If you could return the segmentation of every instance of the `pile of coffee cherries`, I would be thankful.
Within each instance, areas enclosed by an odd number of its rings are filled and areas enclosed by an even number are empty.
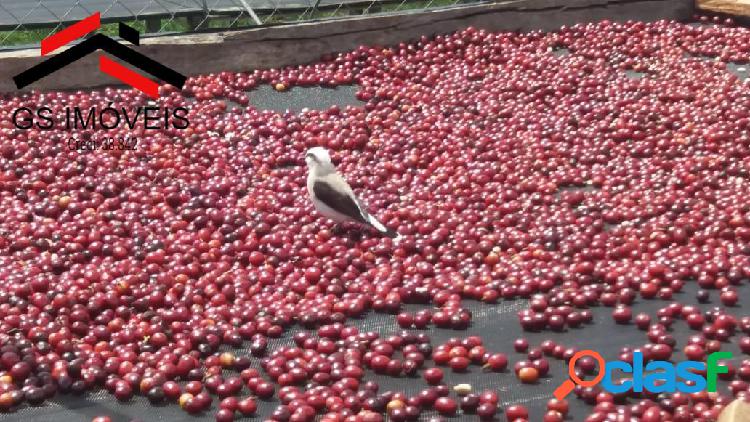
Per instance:
[[[502,372],[509,365],[523,382],[532,384],[549,369],[548,358],[569,359],[576,350],[548,341],[537,347],[520,338],[515,347],[529,356],[518,363],[485,348],[475,336],[434,345],[424,328],[463,330],[471,325],[470,300],[488,306],[524,298],[530,305],[517,318],[524,330],[550,332],[591,325],[593,307],[610,306],[614,321],[647,330],[650,344],[622,349],[624,359],[639,347],[649,358],[700,358],[732,341],[749,351],[750,321],[735,311],[743,301],[736,290],[750,275],[750,100],[748,85],[726,69],[729,62],[750,62],[750,30],[716,19],[712,25],[694,26],[671,21],[579,24],[553,32],[495,33],[473,28],[389,47],[365,46],[303,66],[191,77],[183,90],[165,86],[155,107],[189,108],[187,129],[119,125],[113,129],[15,128],[11,116],[19,107],[50,107],[54,116],[64,115],[65,107],[133,109],[148,104],[142,93],[121,89],[5,95],[0,104],[0,411],[38,405],[57,394],[80,394],[102,388],[124,402],[139,394],[154,403],[170,403],[194,414],[213,412],[219,422],[255,415],[260,401],[275,398],[280,402],[268,421],[361,422],[415,420],[428,411],[521,421],[530,419],[526,407],[505,401],[494,391],[456,395],[444,381],[442,363],[459,373],[471,364]],[[733,396],[748,397],[750,360],[744,359],[727,376],[729,392],[615,397],[596,388],[578,388],[570,398],[593,405],[587,420],[712,421]],[[338,168],[373,214],[404,237],[398,243],[365,229],[346,227],[342,231],[313,211],[305,190],[304,152],[312,146],[328,147]],[[363,106],[281,113],[253,108],[246,92],[264,83],[279,90],[314,85],[356,84]],[[725,306],[706,313],[673,300],[688,282],[700,285],[699,300],[717,296]],[[424,390],[411,398],[399,391],[380,391],[369,371],[424,383]],[[358,329],[353,319],[386,313],[406,331],[392,336]],[[83,151],[68,148],[77,141],[100,141],[105,137],[137,138],[136,148]],[[676,344],[669,326],[680,318],[696,331],[687,344]],[[665,302],[659,315],[634,315],[630,305],[645,299]],[[568,402],[551,400],[544,421],[561,420],[568,412]],[[281,348],[276,341],[293,334],[293,344]],[[425,311],[406,311],[405,304],[421,304]]]

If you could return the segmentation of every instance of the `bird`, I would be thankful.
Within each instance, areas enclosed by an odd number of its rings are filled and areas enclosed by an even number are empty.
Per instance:
[[[385,236],[395,239],[400,239],[398,233],[384,225],[373,216],[368,213],[365,206],[355,195],[351,187],[342,176],[338,174],[328,151],[322,147],[313,147],[306,152],[305,161],[308,167],[307,186],[308,193],[314,206],[321,214],[337,223],[342,223],[348,221],[353,221],[366,226],[370,226]]]

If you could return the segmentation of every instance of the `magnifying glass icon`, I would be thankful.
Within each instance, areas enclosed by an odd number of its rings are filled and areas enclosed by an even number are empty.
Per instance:
[[[583,387],[592,387],[600,382],[604,376],[605,372],[605,361],[599,353],[591,350],[583,350],[574,354],[568,363],[569,375],[570,379],[565,381],[554,390],[554,395],[557,400],[562,400],[575,389],[575,385],[579,385]],[[585,356],[590,356],[597,361],[599,367],[599,371],[597,375],[594,379],[586,381],[579,378],[575,370],[575,365],[578,360]]]

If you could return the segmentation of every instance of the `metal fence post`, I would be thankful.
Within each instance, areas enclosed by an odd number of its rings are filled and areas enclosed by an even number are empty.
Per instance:
[[[153,34],[153,33],[157,33],[160,31],[161,27],[161,20],[158,16],[156,17],[146,17],[145,21],[146,27],[146,33]]]
[[[241,3],[255,23],[259,26],[263,24],[254,11],[245,0],[240,0]]]

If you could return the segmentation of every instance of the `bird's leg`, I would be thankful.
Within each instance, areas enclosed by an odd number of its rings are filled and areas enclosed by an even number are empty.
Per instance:
[[[343,223],[335,223],[332,229],[332,232],[336,235],[340,235],[344,234],[345,230]]]

